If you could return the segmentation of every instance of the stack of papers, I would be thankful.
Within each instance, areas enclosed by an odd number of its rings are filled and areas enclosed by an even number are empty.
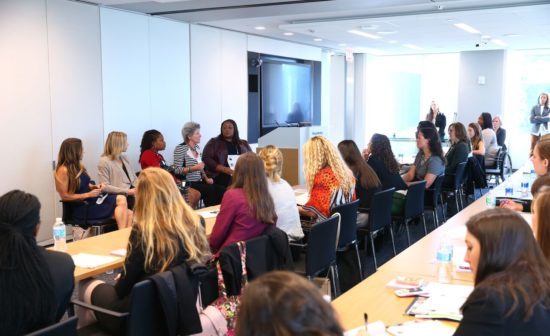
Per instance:
[[[79,253],[72,256],[74,263],[77,267],[86,268],[95,268],[107,264],[117,261],[121,257],[113,256],[98,255],[86,253]]]
[[[416,320],[407,322],[387,327],[387,331],[392,335],[401,336],[423,336],[427,335],[450,336],[454,334],[455,330],[453,327],[447,326],[438,321],[426,320]]]
[[[473,290],[473,286],[434,283],[430,283],[425,289],[429,292],[429,298],[417,297],[407,309],[405,314],[412,315],[418,318],[443,319],[447,319],[459,321],[463,318],[460,309],[470,294]]]

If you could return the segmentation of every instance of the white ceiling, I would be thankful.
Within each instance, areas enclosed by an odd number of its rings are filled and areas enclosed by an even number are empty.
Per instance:
[[[344,50],[349,47],[355,52],[364,52],[389,55],[419,53],[435,53],[485,49],[529,49],[550,48],[550,1],[468,0],[298,0],[166,0],[149,1],[129,0],[92,0],[102,5],[167,17],[176,20],[222,28],[246,33],[318,46],[334,50]],[[481,34],[468,33],[455,27],[454,23],[465,23],[477,29]],[[370,33],[382,37],[376,40],[352,34],[349,29]],[[496,45],[493,38],[505,42],[506,46]],[[261,25],[265,30],[254,29]],[[283,33],[294,33],[290,37]]]

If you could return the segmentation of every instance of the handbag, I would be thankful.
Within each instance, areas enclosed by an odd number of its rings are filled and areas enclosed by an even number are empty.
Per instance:
[[[203,310],[200,301],[200,293],[197,299],[197,307],[199,311],[203,331],[200,335],[226,335],[233,336],[236,323],[238,310],[240,303],[240,297],[242,290],[240,295],[229,296],[228,296],[219,260],[216,263],[218,287],[218,298],[210,305]],[[241,284],[243,290],[248,282],[246,266],[246,246],[244,241],[237,242],[240,255],[242,277]]]

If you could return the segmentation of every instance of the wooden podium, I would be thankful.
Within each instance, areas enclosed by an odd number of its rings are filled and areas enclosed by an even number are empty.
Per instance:
[[[267,145],[273,145],[279,148],[283,155],[283,165],[282,178],[286,180],[290,185],[301,185],[305,184],[303,176],[303,158],[302,147],[311,137],[324,134],[323,128],[317,126],[310,126],[306,127],[279,127],[268,133],[258,139],[258,146],[256,151],[258,152]]]

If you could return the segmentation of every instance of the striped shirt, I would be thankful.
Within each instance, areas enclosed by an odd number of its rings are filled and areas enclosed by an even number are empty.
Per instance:
[[[199,145],[195,145],[195,151],[199,154],[197,158],[193,157],[193,152],[190,148],[186,143],[182,143],[177,145],[174,151],[174,166],[176,175],[185,175],[185,180],[188,182],[194,182],[202,180],[201,171],[189,171],[186,169],[187,174],[184,173],[184,167],[191,167],[197,164],[202,161],[201,156]]]

